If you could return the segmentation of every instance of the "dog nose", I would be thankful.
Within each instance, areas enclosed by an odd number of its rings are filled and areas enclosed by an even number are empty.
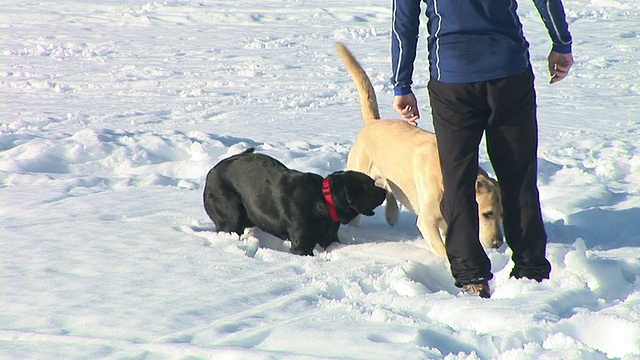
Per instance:
[[[501,247],[503,243],[503,239],[501,238],[494,238],[492,242],[492,247],[497,249],[497,248]]]

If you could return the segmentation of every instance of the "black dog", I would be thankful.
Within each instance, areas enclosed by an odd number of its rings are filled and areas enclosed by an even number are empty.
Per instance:
[[[232,232],[242,235],[244,229],[255,226],[284,240],[288,239],[291,243],[291,252],[300,255],[312,255],[316,243],[326,249],[331,243],[339,241],[337,233],[340,223],[346,224],[359,214],[374,216],[373,210],[383,202],[387,192],[374,184],[374,180],[365,174],[353,171],[335,172],[324,178],[320,175],[292,170],[277,160],[264,154],[256,154],[251,147],[242,153],[228,158],[221,161],[208,172],[203,196],[205,210],[216,226],[217,231]]]

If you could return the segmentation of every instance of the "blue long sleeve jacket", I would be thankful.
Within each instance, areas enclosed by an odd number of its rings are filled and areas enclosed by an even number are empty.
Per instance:
[[[396,95],[410,94],[418,39],[421,1],[425,1],[427,21],[430,74],[436,80],[447,83],[467,83],[490,80],[520,74],[529,66],[529,45],[523,34],[522,25],[516,12],[517,6],[516,0],[393,0],[392,19],[392,81]],[[533,0],[544,22],[552,41],[552,50],[559,53],[570,53],[572,41],[561,0]]]

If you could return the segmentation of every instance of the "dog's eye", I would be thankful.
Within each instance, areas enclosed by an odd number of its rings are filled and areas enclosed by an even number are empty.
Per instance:
[[[486,212],[482,214],[483,216],[484,217],[488,219],[492,219],[494,216],[494,212],[492,211],[488,211],[490,212]]]

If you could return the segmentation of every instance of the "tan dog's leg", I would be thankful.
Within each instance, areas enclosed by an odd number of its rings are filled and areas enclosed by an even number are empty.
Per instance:
[[[357,138],[353,145],[352,149],[349,153],[347,159],[347,170],[358,171],[366,174],[371,176],[369,169],[370,167],[370,161],[363,148],[361,142]],[[354,227],[358,227],[361,219],[361,215],[357,215],[356,217],[351,220],[349,224]],[[383,187],[384,185],[377,184],[376,181],[376,185]]]
[[[445,239],[448,227],[446,221],[445,223],[444,219],[441,219],[439,222],[439,227],[441,238],[441,239]]]
[[[446,258],[446,249],[443,241],[441,235],[438,225],[440,221],[435,219],[431,216],[426,215],[418,215],[417,225],[422,235],[425,239],[429,245],[434,254],[439,257]]]
[[[431,193],[424,191],[419,210],[417,213],[418,216],[417,225],[423,237],[426,241],[435,255],[442,258],[446,258],[446,250],[443,236],[446,232],[446,223],[443,218],[440,211],[440,201],[439,192],[435,191]],[[428,183],[422,183],[422,189],[429,189]],[[421,178],[423,182],[428,178]],[[429,185],[433,185],[431,182]]]
[[[385,214],[386,220],[389,225],[394,225],[398,223],[399,217],[399,209],[396,198],[390,190],[388,190],[387,195],[386,201]]]

